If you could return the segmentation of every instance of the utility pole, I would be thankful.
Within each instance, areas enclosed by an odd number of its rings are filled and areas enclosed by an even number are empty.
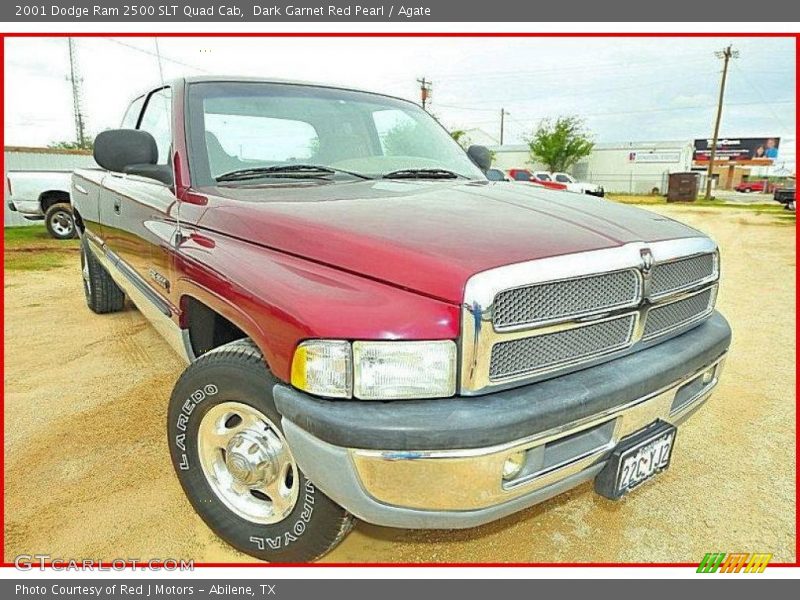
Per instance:
[[[70,37],[68,41],[70,72],[68,79],[72,87],[73,110],[76,140],[81,148],[86,147],[86,129],[85,118],[82,111],[81,84],[82,80],[79,73],[76,50],[74,40]]]
[[[432,91],[432,82],[422,77],[421,79],[417,79],[417,81],[420,85],[421,99],[421,105],[424,110],[427,110],[427,104],[430,98]]]
[[[725,87],[726,83],[729,62],[731,58],[738,58],[739,52],[735,50],[730,45],[722,51],[715,52],[715,56],[723,60],[723,69],[721,79],[718,104],[710,154],[707,176],[705,199],[710,201],[713,176],[713,171],[715,159],[722,113]]]
[[[501,147],[504,142],[504,128],[505,116],[510,115],[511,114],[503,109],[505,108],[501,108],[500,117],[500,137],[499,139]]]

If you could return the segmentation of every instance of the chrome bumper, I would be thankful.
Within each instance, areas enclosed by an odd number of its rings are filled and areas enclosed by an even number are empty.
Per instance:
[[[724,363],[724,355],[713,362],[652,393],[590,417],[502,445],[482,448],[414,451],[388,451],[345,448],[322,441],[284,417],[283,423],[285,432],[299,466],[318,487],[335,501],[363,520],[380,525],[405,528],[466,528],[492,521],[547,499],[594,477],[602,469],[611,450],[623,439],[657,420],[662,420],[678,425],[704,403],[716,386]],[[505,461],[522,453],[525,465],[515,477],[504,481],[502,474]]]

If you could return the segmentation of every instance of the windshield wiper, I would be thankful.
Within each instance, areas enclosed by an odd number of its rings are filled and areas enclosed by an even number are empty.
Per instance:
[[[240,169],[217,176],[216,181],[221,182],[244,181],[254,179],[272,177],[300,178],[305,177],[321,177],[334,174],[345,174],[362,179],[367,180],[372,178],[356,172],[319,165],[307,164],[291,164],[289,165],[275,165]]]
[[[382,176],[386,179],[449,179],[464,178],[466,177],[450,170],[437,168],[420,168],[418,169],[409,168],[392,171]]]

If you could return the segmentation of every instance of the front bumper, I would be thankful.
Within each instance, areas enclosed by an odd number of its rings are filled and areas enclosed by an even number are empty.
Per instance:
[[[678,425],[702,405],[716,386],[730,341],[730,329],[724,318],[715,312],[708,320],[684,334],[656,346],[601,365],[531,385],[477,397],[393,402],[331,401],[314,398],[283,385],[275,386],[275,402],[283,417],[284,431],[299,466],[322,491],[361,519],[379,525],[407,528],[465,528],[492,521],[547,499],[596,476],[605,465],[607,457],[619,441],[659,419]],[[526,464],[517,476],[505,482],[500,474],[507,457],[523,452]]]

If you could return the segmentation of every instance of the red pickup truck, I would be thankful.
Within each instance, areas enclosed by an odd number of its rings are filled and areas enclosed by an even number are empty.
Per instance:
[[[586,197],[578,210],[563,192],[487,181],[490,153],[477,146],[465,153],[438,123],[414,103],[388,96],[326,86],[267,80],[204,77],[175,80],[133,100],[119,128],[98,134],[93,153],[101,168],[74,173],[71,198],[81,242],[84,291],[89,308],[97,314],[125,310],[127,296],[189,363],[169,399],[167,427],[170,456],[187,498],[208,526],[236,548],[270,562],[313,561],[340,542],[355,519],[401,528],[466,528],[502,518],[592,479],[599,494],[618,499],[669,466],[673,448],[682,452],[676,426],[703,404],[717,384],[730,341],[729,324],[715,309],[720,267],[717,244],[698,231],[654,213]]]
[[[548,174],[545,176],[541,176],[526,169],[510,169],[508,172],[513,181],[527,182],[539,186],[556,190],[567,190],[567,186],[566,184],[554,181]]]

